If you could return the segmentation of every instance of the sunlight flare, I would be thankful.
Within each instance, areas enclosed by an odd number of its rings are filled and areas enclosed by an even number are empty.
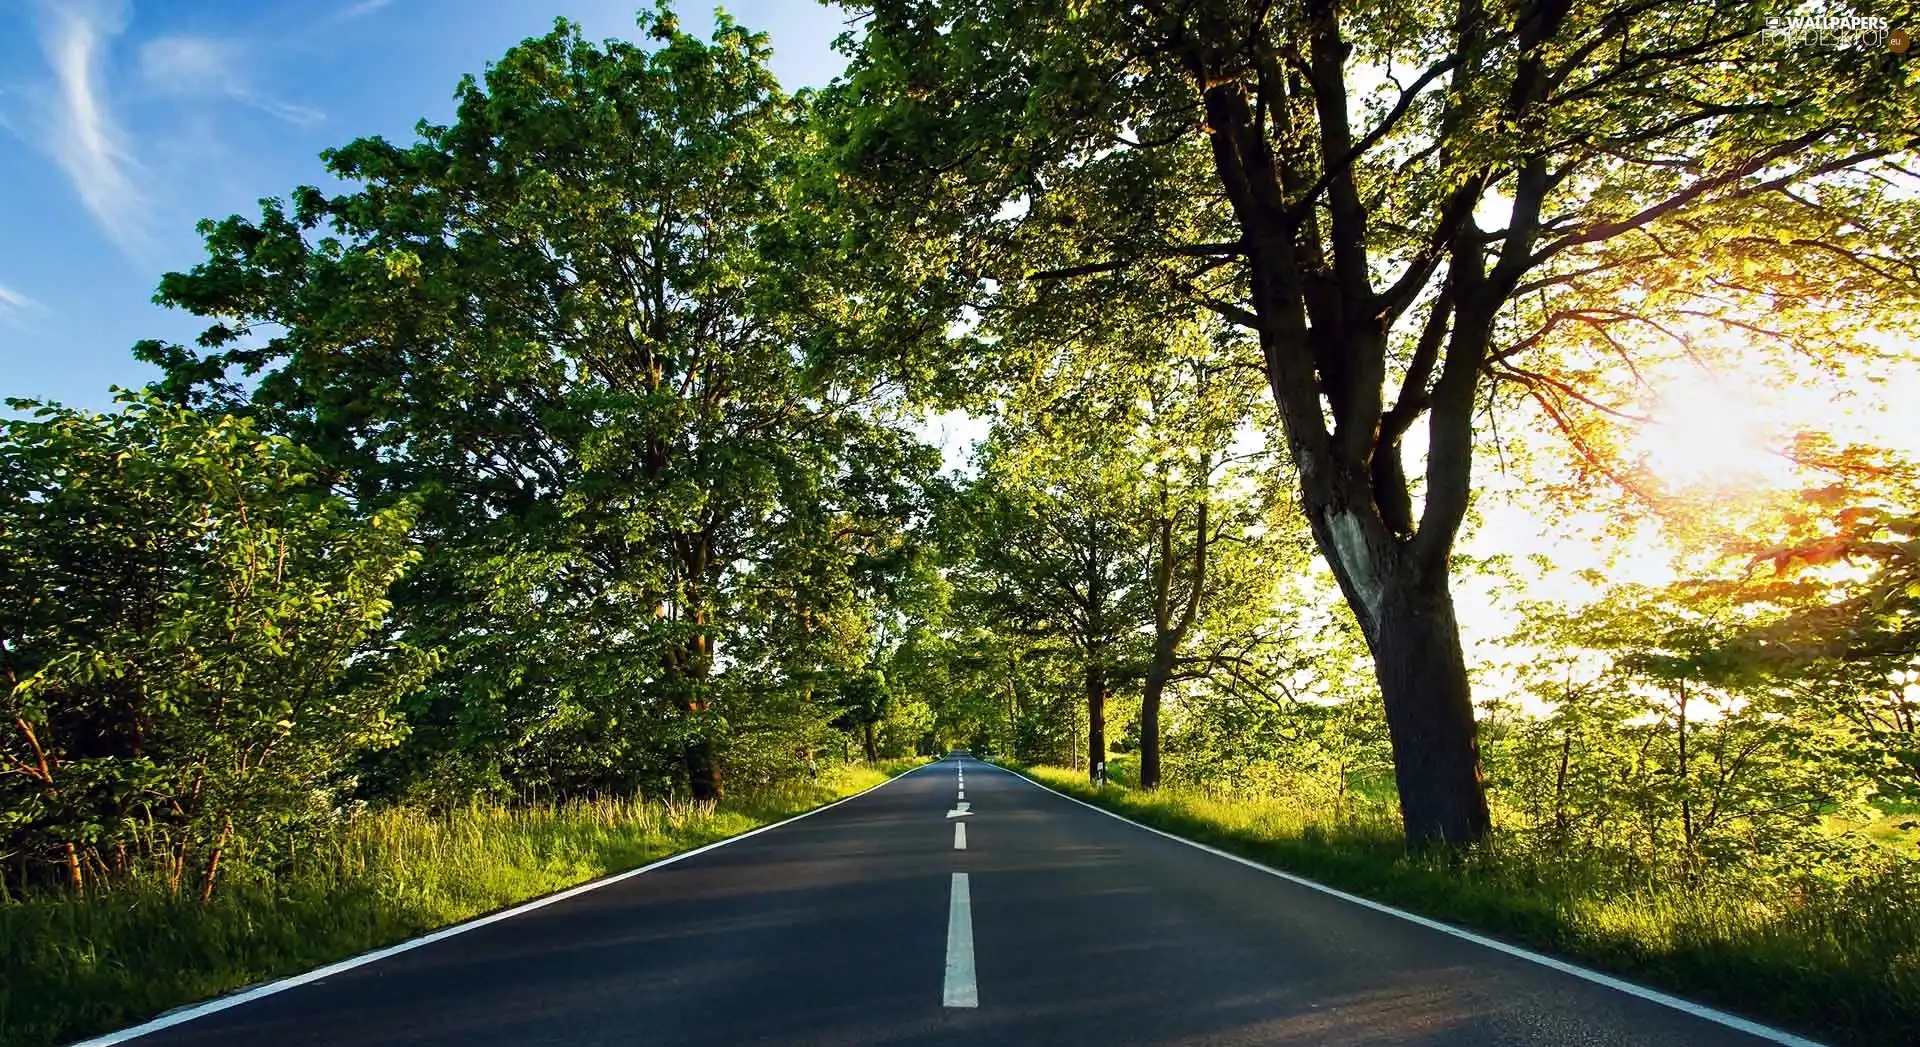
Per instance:
[[[1661,385],[1646,424],[1641,425],[1629,441],[1629,448],[1664,485],[1675,491],[1752,491],[1785,488],[1794,482],[1795,470],[1792,461],[1778,450],[1783,438],[1776,398],[1736,375],[1694,373]]]

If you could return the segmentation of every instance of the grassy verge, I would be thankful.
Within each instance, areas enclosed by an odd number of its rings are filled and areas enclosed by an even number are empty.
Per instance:
[[[362,817],[273,877],[234,878],[208,904],[167,892],[163,885],[138,883],[83,899],[58,896],[0,905],[0,1045],[42,1047],[123,1026],[175,1007],[335,961],[771,823],[878,784],[924,761],[913,760],[830,771],[818,782],[728,798],[719,808],[640,801],[607,800],[528,808],[474,807],[435,817],[408,808],[379,811]]]
[[[1151,826],[1361,895],[1572,959],[1661,988],[1840,1043],[1867,1045],[1920,1042],[1920,874],[1911,863],[1895,864],[1872,876],[1810,885],[1707,879],[1693,886],[1624,882],[1608,870],[1493,845],[1453,862],[1407,856],[1395,824],[1379,816],[1338,819],[1276,799],[1217,796],[1170,786],[1147,794],[1114,783],[1100,791],[1089,786],[1081,770],[1016,768],[1061,791]]]

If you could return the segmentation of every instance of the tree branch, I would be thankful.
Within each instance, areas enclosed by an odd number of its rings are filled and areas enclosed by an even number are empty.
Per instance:
[[[1026,279],[1039,281],[1062,280],[1126,269],[1146,259],[1135,257],[1118,259],[1026,274]],[[1147,258],[1198,257],[1231,257],[1245,254],[1244,248],[1241,242],[1180,245],[1164,245]]]

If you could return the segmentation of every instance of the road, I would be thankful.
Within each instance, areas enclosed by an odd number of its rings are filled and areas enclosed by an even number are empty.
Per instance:
[[[1436,1047],[1663,1045],[1750,1047],[1771,1041],[1290,882],[1099,813],[992,766],[963,758],[935,763],[819,813],[586,893],[309,983],[136,1037],[140,1047],[264,1044],[273,1047],[492,1047],[715,1044],[922,1045],[1430,1045]]]

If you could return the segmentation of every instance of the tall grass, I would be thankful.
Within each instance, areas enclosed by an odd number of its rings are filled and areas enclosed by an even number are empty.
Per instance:
[[[1920,1043],[1920,867],[1900,858],[1846,875],[1790,880],[1707,873],[1690,882],[1627,873],[1594,856],[1568,858],[1530,849],[1521,840],[1502,838],[1464,855],[1423,857],[1407,853],[1398,823],[1384,806],[1359,806],[1339,815],[1282,797],[1234,796],[1175,786],[1144,793],[1116,783],[1094,790],[1080,771],[1040,766],[1022,770],[1049,786],[1149,825],[1377,900],[1464,925],[1730,1009],[1862,1047]]]
[[[369,812],[307,848],[270,875],[238,869],[204,905],[191,893],[170,893],[162,877],[140,878],[81,899],[60,893],[0,905],[0,1045],[40,1047],[115,1028],[181,1005],[344,958],[758,827],[880,783],[922,761],[829,770],[818,783],[792,785],[731,797],[718,808],[649,800],[601,799],[547,807],[470,807],[435,816],[406,807]]]

